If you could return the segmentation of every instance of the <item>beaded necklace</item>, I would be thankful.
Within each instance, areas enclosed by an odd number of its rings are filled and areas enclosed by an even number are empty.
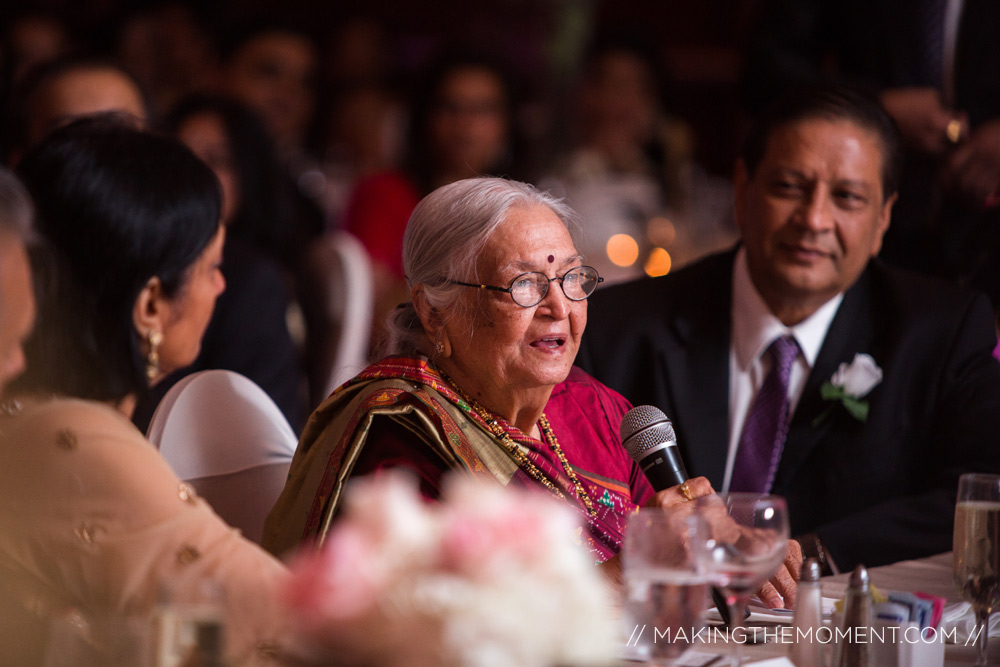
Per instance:
[[[451,385],[462,398],[480,417],[486,424],[490,431],[510,454],[518,465],[534,479],[559,498],[565,499],[565,494],[534,465],[500,424],[496,416],[469,395],[449,376],[443,370],[438,369],[443,379]],[[589,495],[569,463],[544,413],[542,413],[538,422],[543,439],[559,460],[570,481],[574,485],[577,495],[583,503],[589,516],[596,519],[597,514]]]

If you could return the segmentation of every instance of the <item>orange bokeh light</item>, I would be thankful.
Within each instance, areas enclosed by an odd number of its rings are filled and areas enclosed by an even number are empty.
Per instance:
[[[616,234],[609,238],[606,245],[606,249],[607,255],[611,262],[618,266],[625,267],[631,266],[637,261],[639,254],[639,249],[638,244],[632,237],[627,234]]]

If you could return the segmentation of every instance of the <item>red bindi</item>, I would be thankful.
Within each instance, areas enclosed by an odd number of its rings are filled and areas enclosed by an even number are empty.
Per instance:
[[[550,254],[547,258],[549,263],[553,263],[554,261],[554,256]]]

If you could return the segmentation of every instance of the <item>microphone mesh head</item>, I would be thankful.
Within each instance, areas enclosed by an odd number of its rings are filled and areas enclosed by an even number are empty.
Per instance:
[[[676,442],[676,438],[672,424],[667,416],[659,409],[653,406],[637,406],[628,412],[622,420],[620,430],[623,445],[631,457],[635,460],[639,460],[646,451],[659,447],[668,442]]]

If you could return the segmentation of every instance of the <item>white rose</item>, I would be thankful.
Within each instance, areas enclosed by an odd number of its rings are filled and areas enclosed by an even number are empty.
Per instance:
[[[860,398],[868,394],[884,377],[881,369],[869,354],[856,354],[851,364],[841,363],[838,369],[831,378],[832,385],[842,388],[845,394],[856,398]]]

